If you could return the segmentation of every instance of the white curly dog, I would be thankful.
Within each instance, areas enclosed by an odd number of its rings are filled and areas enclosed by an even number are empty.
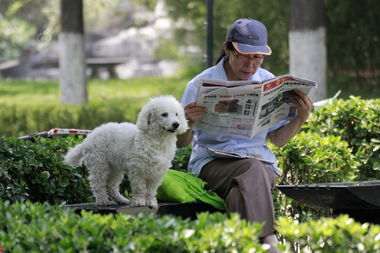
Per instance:
[[[99,206],[111,205],[114,201],[119,204],[129,204],[133,206],[144,206],[157,207],[156,193],[164,174],[171,166],[172,161],[175,155],[177,135],[186,132],[188,126],[182,106],[173,96],[165,95],[152,99],[144,105],[138,116],[136,125],[131,123],[106,123],[96,128],[85,138],[83,142],[70,149],[63,159],[65,163],[74,167],[84,166],[88,169],[90,186]],[[131,201],[123,196],[119,191],[119,187],[122,181],[125,173],[130,183],[132,196]]]

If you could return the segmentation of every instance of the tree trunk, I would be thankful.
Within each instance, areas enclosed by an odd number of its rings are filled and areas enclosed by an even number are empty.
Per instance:
[[[315,102],[326,98],[326,81],[327,61],[326,38],[326,32],[324,22],[324,0],[290,0],[290,21],[289,44],[289,51],[290,57],[289,61],[290,69],[290,73],[303,78],[315,81],[318,85],[318,89],[313,89],[310,95]]]
[[[86,73],[86,69],[84,45],[83,5],[83,0],[61,0],[61,31],[59,35],[60,51],[59,63],[60,67],[60,82],[61,102],[64,104],[83,104],[87,103]]]

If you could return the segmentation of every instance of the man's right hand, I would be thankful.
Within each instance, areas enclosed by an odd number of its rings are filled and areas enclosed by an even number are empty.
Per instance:
[[[207,110],[207,107],[197,105],[195,102],[194,102],[187,104],[184,108],[185,114],[188,121],[190,127],[200,119]]]
[[[207,107],[196,105],[195,101],[194,103],[190,103],[184,107],[185,114],[188,121],[189,129],[183,134],[177,136],[177,147],[182,148],[180,147],[185,147],[191,143],[193,134],[193,130],[192,128],[194,124],[198,121],[207,110]]]

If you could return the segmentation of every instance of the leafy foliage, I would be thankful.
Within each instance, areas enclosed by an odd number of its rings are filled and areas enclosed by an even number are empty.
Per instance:
[[[158,217],[151,214],[140,214],[136,217],[122,214],[112,215],[100,215],[82,211],[80,216],[65,207],[29,202],[11,204],[7,202],[0,201],[0,245],[8,252],[138,252],[267,252],[264,245],[259,244],[258,238],[263,224],[246,222],[235,215],[228,217],[219,213],[210,214],[206,213],[199,214],[197,220],[184,220],[178,217],[170,216],[164,216]],[[323,218],[302,223],[283,217],[277,222],[277,229],[285,240],[279,247],[285,252],[357,252],[374,253],[380,251],[380,225],[360,224],[346,216],[340,216],[335,219],[331,218]]]
[[[331,136],[323,137],[316,133],[308,132],[301,132],[292,139],[284,146],[279,148],[271,145],[272,149],[279,160],[279,167],[283,169],[282,177],[279,180],[279,184],[291,185],[336,182],[346,182],[351,181],[359,175],[357,167],[359,165],[348,146],[347,142],[341,141],[340,137]],[[317,218],[321,216],[331,215],[330,210],[326,208],[319,208],[300,203],[286,196],[277,189],[274,192],[275,210],[278,215],[286,215],[302,221],[312,218]]]
[[[346,215],[342,215],[334,219],[330,218],[321,218],[317,220],[309,220],[303,223],[299,223],[284,217],[280,218],[276,225],[279,232],[286,239],[286,244],[287,252],[351,252],[379,252],[380,248],[380,226],[372,225],[365,223],[363,224],[357,223]],[[297,244],[297,248],[293,247]]]
[[[140,108],[140,104],[134,104],[126,102],[124,103],[109,103],[105,104],[101,103],[93,103],[89,105],[81,106],[38,105],[3,105],[0,109],[0,115],[3,115],[0,119],[1,124],[0,131],[1,135],[6,136],[20,136],[36,132],[47,131],[55,127],[66,128],[92,129],[106,122],[113,122],[134,121]],[[129,114],[132,118],[127,118]],[[7,127],[11,125],[11,128]]]
[[[343,182],[352,181],[358,174],[357,166],[359,165],[348,146],[347,142],[341,141],[340,137],[330,136],[326,137],[322,137],[316,133],[309,133],[301,132],[292,139],[284,146],[280,148],[272,147],[279,161],[279,165],[283,170],[281,182],[285,184],[300,184],[336,182]]]
[[[249,252],[250,249],[254,249],[258,252],[265,252],[258,239],[262,225],[257,223],[253,224],[240,219],[236,214],[229,218],[219,213],[210,214],[206,213],[201,213],[196,221],[184,220],[178,217],[169,216],[157,217],[151,214],[141,214],[136,217],[120,214],[115,216],[94,214],[83,211],[80,216],[66,208],[37,203],[33,204],[29,202],[12,204],[0,201],[0,243],[6,251],[15,252],[95,252],[234,252]]]
[[[340,136],[340,138],[348,143],[356,159],[360,164],[358,168],[360,172],[354,180],[368,180],[380,178],[380,99],[366,100],[361,99],[358,97],[351,97],[346,100],[336,100],[331,104],[321,108],[320,110],[313,112],[304,130],[306,130],[317,133],[323,136]]]
[[[39,202],[60,203],[64,202],[73,203],[91,201],[92,199],[85,168],[73,168],[62,163],[62,157],[69,147],[79,142],[82,138],[65,138],[47,139],[39,138],[32,142],[11,137],[0,139],[0,198],[4,200],[19,201],[29,200],[35,202]]]
[[[287,72],[288,55],[287,51],[288,43],[287,39],[277,39],[280,38],[287,38],[288,18],[288,5],[287,1],[260,1],[250,0],[242,2],[237,0],[229,1],[214,1],[214,18],[213,23],[214,37],[213,41],[214,47],[213,55],[215,60],[217,59],[224,41],[227,28],[237,19],[245,17],[251,17],[262,21],[268,27],[269,39],[269,44],[275,53],[266,59],[264,64],[266,68],[277,73],[283,73]],[[204,0],[186,0],[182,1],[170,0],[165,0],[169,14],[176,20],[186,20],[191,24],[178,29],[176,40],[180,45],[198,45],[205,53],[205,42],[206,34],[205,29],[206,5]]]
[[[12,3],[6,10],[0,11],[0,62],[5,60],[12,59],[18,57],[21,50],[32,37],[36,33],[36,28],[25,20],[19,17],[15,17],[14,14],[21,6],[16,3]]]
[[[372,87],[376,87],[379,81],[378,67],[380,63],[380,49],[379,45],[380,35],[380,31],[374,28],[379,26],[378,14],[380,11],[380,7],[375,0],[371,0],[357,1],[353,0],[349,1],[343,1],[325,0],[326,8],[327,41],[328,49],[329,67],[331,67],[331,72],[337,75],[351,76],[351,82],[356,82],[362,84],[367,80],[371,81]],[[350,33],[342,32],[348,30],[352,31]]]
[[[344,80],[344,85],[340,88],[370,97],[376,97],[376,93],[363,93],[364,84],[373,91],[378,91],[379,75],[378,69],[380,56],[380,35],[378,14],[380,10],[380,5],[374,0],[368,0],[358,1],[354,0],[344,1],[325,0],[325,20],[328,55],[329,76],[328,85],[333,95],[338,89],[334,89],[336,78]],[[273,54],[265,59],[264,66],[277,75],[288,72],[289,55],[288,50],[289,8],[289,1],[280,1],[270,0],[264,1],[248,0],[244,1],[233,0],[229,1],[214,1],[214,18],[213,22],[214,36],[214,60],[218,55],[228,26],[237,19],[244,17],[251,17],[262,21],[268,27],[269,41]],[[165,0],[170,15],[176,20],[185,20],[189,23],[178,31],[177,41],[180,45],[198,45],[205,53],[205,37],[206,5],[204,0]],[[347,33],[347,29],[353,32]]]

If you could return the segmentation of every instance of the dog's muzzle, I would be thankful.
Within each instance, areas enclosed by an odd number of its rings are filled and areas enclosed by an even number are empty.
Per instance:
[[[169,129],[167,130],[170,132],[174,133],[179,126],[179,123],[177,122],[175,122],[171,125],[173,126]]]

